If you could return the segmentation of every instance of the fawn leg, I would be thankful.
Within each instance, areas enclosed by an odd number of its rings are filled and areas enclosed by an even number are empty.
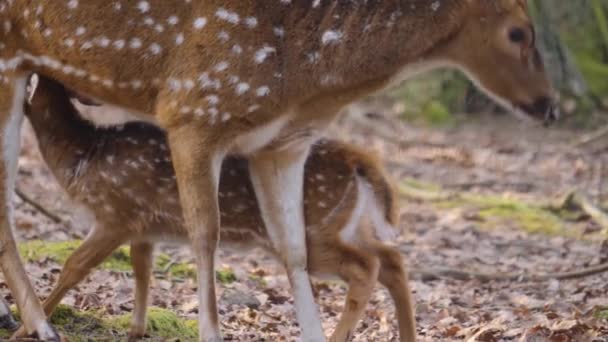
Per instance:
[[[381,284],[387,288],[395,304],[398,321],[400,340],[402,342],[412,342],[416,340],[416,328],[415,317],[413,311],[413,302],[408,283],[408,276],[400,253],[392,248],[385,246],[380,246],[376,248],[381,262],[379,273],[379,280]]]
[[[146,324],[146,320],[149,286],[151,274],[153,258],[153,244],[146,242],[132,242],[130,251],[136,287],[135,292],[135,300],[132,323],[131,327],[129,340],[137,340],[145,336]]]
[[[4,203],[0,204],[0,266],[3,272],[8,286],[15,300],[24,324],[24,329],[29,334],[36,334],[39,339],[45,341],[59,341],[59,336],[47,321],[40,302],[28,277],[17,249],[12,229],[13,221],[12,202],[17,172],[17,163],[19,154],[21,125],[23,118],[23,106],[26,94],[26,84],[27,80],[25,76],[8,76],[10,80],[9,84],[0,86],[0,115],[2,154],[2,162],[0,162],[0,175],[2,179],[2,186],[0,186],[0,196]]]
[[[91,270],[98,265],[118,247],[124,242],[124,238],[114,238],[106,231],[94,229],[86,238],[82,243],[68,258],[63,268],[57,283],[43,304],[45,315],[50,315],[68,291],[76,285],[89,274]],[[21,328],[13,334],[13,338],[24,337],[25,331]]]
[[[363,313],[371,295],[378,276],[379,263],[377,259],[369,255],[343,245],[337,252],[337,261],[336,265],[339,265],[338,273],[342,279],[348,283],[349,287],[345,302],[344,308],[337,326],[330,339],[331,342],[345,342],[349,340],[355,328]]]
[[[296,315],[302,330],[303,340],[317,342],[325,340],[317,307],[315,303],[307,268],[307,260],[306,239],[303,212],[303,187],[304,165],[309,149],[307,147],[297,150],[293,149],[260,153],[251,158],[250,166],[251,178],[260,206],[260,210],[270,238],[286,267],[294,296]]]
[[[191,122],[189,124],[168,128],[168,138],[178,185],[178,190],[183,211],[185,226],[188,232],[197,265],[199,308],[199,334],[201,342],[222,341],[218,320],[215,285],[215,256],[219,238],[219,216],[218,193],[219,179],[221,164],[225,155],[218,146],[216,141],[211,140],[207,131]]]

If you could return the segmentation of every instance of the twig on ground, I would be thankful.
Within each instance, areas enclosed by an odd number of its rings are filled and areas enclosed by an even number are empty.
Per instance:
[[[604,233],[608,234],[608,214],[600,208],[592,203],[587,197],[576,191],[572,191],[557,201],[553,200],[545,201],[539,200],[532,202],[520,200],[522,204],[555,212],[567,208],[576,207],[591,217],[596,222],[600,225]],[[425,190],[410,186],[402,183],[399,187],[399,192],[402,197],[424,201],[443,201],[453,199],[459,199],[475,201],[476,199],[475,195],[464,191]]]
[[[414,268],[410,270],[411,277],[419,277],[425,280],[432,280],[440,278],[453,278],[459,280],[468,280],[475,279],[482,282],[495,281],[509,281],[532,282],[539,282],[552,279],[561,280],[576,279],[601,273],[608,272],[608,262],[576,271],[540,274],[520,273],[487,273],[471,271],[465,271],[460,269],[446,268],[436,268],[422,269]]]
[[[35,208],[38,211],[53,221],[53,222],[58,224],[64,222],[60,217],[44,207],[44,206],[28,196],[16,186],[15,192],[22,200],[24,202]]]
[[[557,204],[556,208],[561,209],[574,206],[580,209],[588,215],[596,222],[601,226],[604,232],[608,233],[608,214],[601,209],[595,205],[588,199],[583,195],[575,191],[572,191],[563,198],[560,203]]]
[[[385,118],[384,119],[383,125],[378,124],[379,119],[370,119],[365,114],[357,113],[361,115],[349,115],[349,120],[360,128],[370,131],[376,136],[387,142],[395,145],[404,150],[416,147],[423,147],[446,148],[447,146],[443,144],[424,141],[420,141],[420,139],[415,139],[407,140],[402,137],[392,129],[387,127],[394,127],[399,124],[396,122],[389,122],[389,120]]]
[[[608,125],[605,126],[597,130],[578,139],[573,143],[572,142],[571,147],[575,148],[579,148],[589,144],[602,138],[605,136],[608,136]]]

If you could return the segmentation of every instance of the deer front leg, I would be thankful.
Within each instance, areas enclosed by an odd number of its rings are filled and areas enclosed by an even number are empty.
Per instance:
[[[129,340],[134,341],[144,337],[146,328],[146,320],[149,286],[151,274],[153,257],[153,245],[146,242],[132,242],[130,251],[135,281],[135,300],[132,323],[130,333]]]
[[[28,277],[18,252],[12,229],[13,221],[12,202],[17,172],[17,164],[20,147],[20,134],[23,115],[23,108],[26,92],[26,78],[22,76],[16,76],[2,75],[3,79],[8,79],[9,83],[0,85],[0,117],[2,161],[0,163],[0,177],[2,177],[0,188],[0,197],[4,203],[0,204],[0,266],[3,272],[7,284],[15,300],[21,315],[25,329],[28,334],[36,334],[39,339],[45,341],[59,341],[59,336],[47,321],[40,302]]]
[[[307,268],[307,256],[305,226],[303,212],[303,188],[304,166],[309,150],[308,146],[304,148],[260,153],[251,158],[250,167],[251,178],[258,200],[261,212],[271,241],[285,264],[294,296],[296,315],[302,331],[303,340],[314,342],[325,341],[318,310],[315,303]]]
[[[101,263],[117,248],[125,241],[124,237],[116,238],[116,235],[102,229],[94,229],[86,238],[82,243],[68,258],[62,270],[57,283],[43,304],[45,314],[50,316],[56,307],[61,301],[67,292],[75,286],[87,276],[91,270]],[[25,336],[26,332],[21,328],[13,334],[12,338],[20,338]]]
[[[196,263],[198,280],[199,314],[199,332],[200,340],[206,342],[222,341],[218,320],[215,286],[215,259],[216,251],[219,240],[219,213],[218,196],[219,176],[224,154],[217,140],[211,140],[211,132],[191,122],[181,126],[168,129],[168,135],[170,148],[178,185],[178,190],[184,217],[184,222],[187,229]]]

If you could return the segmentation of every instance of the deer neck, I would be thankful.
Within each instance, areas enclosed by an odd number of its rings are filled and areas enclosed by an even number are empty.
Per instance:
[[[303,20],[295,21],[291,30],[300,31],[313,27],[317,30],[304,35],[302,40],[295,40],[289,49],[295,51],[303,51],[307,57],[306,63],[314,65],[309,73],[299,73],[307,77],[314,77],[317,79],[290,83],[308,86],[312,83],[320,84],[322,90],[332,89],[341,90],[354,88],[381,80],[391,81],[394,77],[407,78],[419,72],[444,66],[447,64],[439,52],[446,40],[458,32],[464,20],[467,9],[465,0],[438,1],[416,0],[386,0],[344,4],[340,1],[313,2],[312,8],[309,1],[305,12],[298,14]],[[298,89],[298,93],[304,93],[303,89]],[[316,41],[310,37],[320,37]],[[318,3],[317,9],[313,4]]]

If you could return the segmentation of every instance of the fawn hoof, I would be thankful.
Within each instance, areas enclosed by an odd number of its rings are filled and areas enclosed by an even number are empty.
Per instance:
[[[39,325],[35,333],[28,335],[26,330],[23,325],[11,336],[11,340],[16,339],[31,338],[46,342],[61,342],[65,341],[59,333],[45,320],[44,323]]]
[[[128,338],[127,342],[136,342],[141,340],[147,337],[149,337],[148,335],[142,332],[130,332]]]

